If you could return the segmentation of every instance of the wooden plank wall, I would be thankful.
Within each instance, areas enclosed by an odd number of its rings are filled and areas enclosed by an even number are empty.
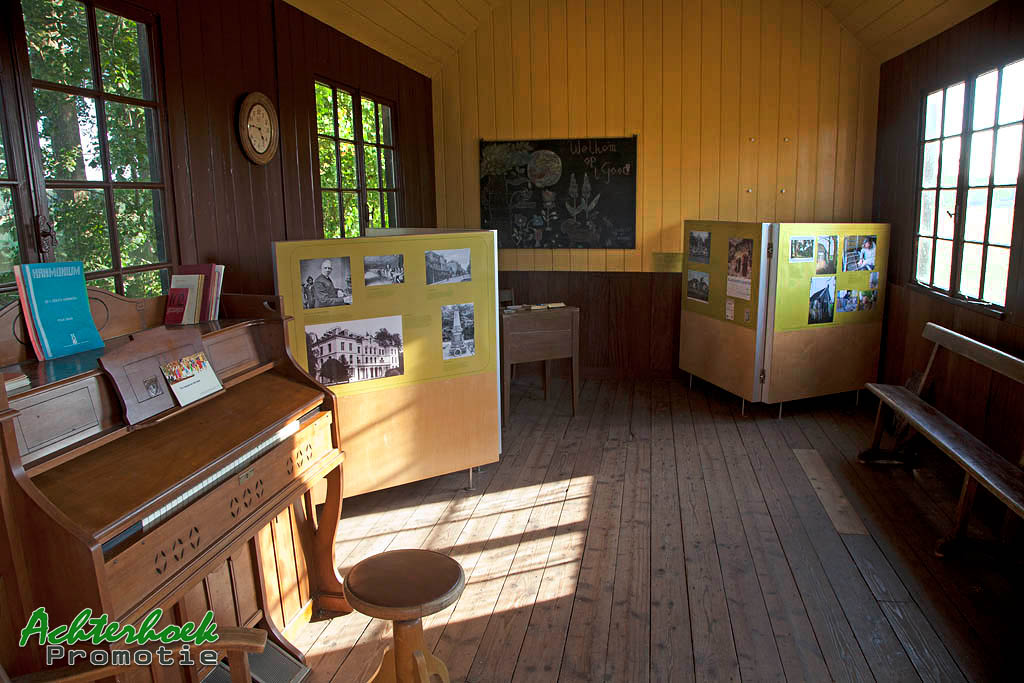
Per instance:
[[[274,292],[270,243],[284,239],[317,238],[316,161],[313,109],[313,77],[321,76],[395,102],[401,173],[403,224],[414,228],[435,226],[434,156],[431,123],[433,109],[430,79],[365,46],[279,0],[224,0],[214,3],[197,0],[139,0],[159,15],[161,24],[178,234],[182,261],[226,263],[225,291],[252,293]],[[255,166],[243,155],[237,139],[237,109],[242,98],[254,89],[266,93],[277,106],[281,127],[280,153],[266,166]]]
[[[434,121],[438,165],[438,224],[447,227],[478,227],[479,219],[478,139],[639,135],[637,250],[502,250],[498,259],[501,270],[540,271],[650,271],[653,252],[681,250],[683,220],[690,218],[734,220],[857,220],[869,218],[875,140],[878,64],[817,0],[650,0],[640,3],[617,0],[517,0],[495,7],[455,55],[445,60],[433,86],[440,97]]]
[[[875,175],[874,219],[892,222],[892,236],[882,373],[886,382],[903,383],[913,371],[923,370],[932,346],[920,337],[925,323],[932,321],[1024,358],[1024,279],[1019,277],[1023,263],[1020,244],[1024,235],[1024,208],[1020,199],[1024,192],[1019,180],[1015,228],[1018,246],[1013,256],[1016,281],[1011,279],[1005,317],[996,319],[910,285],[913,275],[913,236],[915,224],[920,98],[930,91],[1024,57],[1024,5],[1014,0],[1004,0],[885,64],[881,68],[877,164]],[[945,359],[939,366],[932,398],[949,415],[1015,462],[1024,450],[1024,431],[1006,427],[1017,424],[1024,415],[1024,398],[1019,385],[968,362]]]

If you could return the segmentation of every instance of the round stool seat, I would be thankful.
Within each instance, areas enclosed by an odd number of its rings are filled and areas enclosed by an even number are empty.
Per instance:
[[[385,552],[364,559],[351,568],[345,582],[346,594],[353,608],[366,615],[377,618],[402,621],[417,619],[437,612],[454,603],[460,596],[465,585],[465,576],[460,564],[446,555],[429,550],[410,549]]]

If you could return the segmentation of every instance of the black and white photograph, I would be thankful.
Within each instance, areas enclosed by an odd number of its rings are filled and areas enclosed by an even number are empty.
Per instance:
[[[728,244],[728,263],[727,296],[743,299],[749,301],[751,297],[751,283],[753,260],[754,239],[744,238],[730,238]]]
[[[710,260],[711,244],[711,235],[710,231],[698,231],[694,230],[689,233],[689,261],[697,263],[709,264]]]
[[[837,260],[838,236],[832,235],[830,236],[818,236],[817,240],[816,257],[815,261],[816,265],[816,275],[835,274],[837,271]]]
[[[429,250],[425,252],[426,280],[426,285],[441,284],[446,284],[471,281],[471,250],[467,247],[462,249],[438,250]]]
[[[402,319],[401,315],[384,317],[310,325],[305,326],[308,368],[311,375],[324,385],[335,385],[404,375],[404,361]]]
[[[709,303],[710,277],[709,273],[701,271],[688,270],[687,281],[687,297],[688,299],[705,303]]]
[[[815,324],[832,323],[834,319],[836,287],[836,277],[812,277],[810,287],[808,324]]]
[[[791,263],[810,262],[814,260],[814,250],[815,240],[813,236],[794,236],[790,238],[790,255],[789,260]]]
[[[858,304],[857,290],[841,290],[838,292],[837,305],[837,312],[842,313],[856,312]]]
[[[300,274],[304,309],[322,308],[352,304],[352,287],[350,257],[300,259]]]
[[[443,360],[462,358],[475,355],[475,334],[474,305],[470,303],[441,306],[442,322],[442,356]]]
[[[845,272],[862,270],[871,271],[875,269],[875,254],[877,237],[873,235],[855,235],[845,237],[844,244],[844,261],[843,268]]]
[[[405,283],[404,268],[404,254],[391,254],[390,255],[364,256],[364,285],[368,287]]]
[[[869,285],[871,289],[877,289],[879,284],[879,274],[876,270],[870,274]]]

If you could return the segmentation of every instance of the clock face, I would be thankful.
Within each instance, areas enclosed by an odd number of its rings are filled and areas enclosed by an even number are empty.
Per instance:
[[[247,135],[250,143],[257,153],[262,154],[269,148],[272,140],[272,124],[270,115],[266,107],[261,104],[257,103],[250,108],[247,118]]]

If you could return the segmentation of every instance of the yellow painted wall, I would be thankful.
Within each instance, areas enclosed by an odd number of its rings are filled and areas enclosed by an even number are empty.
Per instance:
[[[559,270],[632,271],[651,270],[653,252],[681,251],[684,219],[759,221],[867,221],[870,217],[878,95],[878,61],[815,0],[516,0],[495,7],[456,51],[444,58],[434,80],[435,139],[439,226],[451,228],[480,226],[478,140],[639,135],[637,250],[500,250],[501,270]]]

